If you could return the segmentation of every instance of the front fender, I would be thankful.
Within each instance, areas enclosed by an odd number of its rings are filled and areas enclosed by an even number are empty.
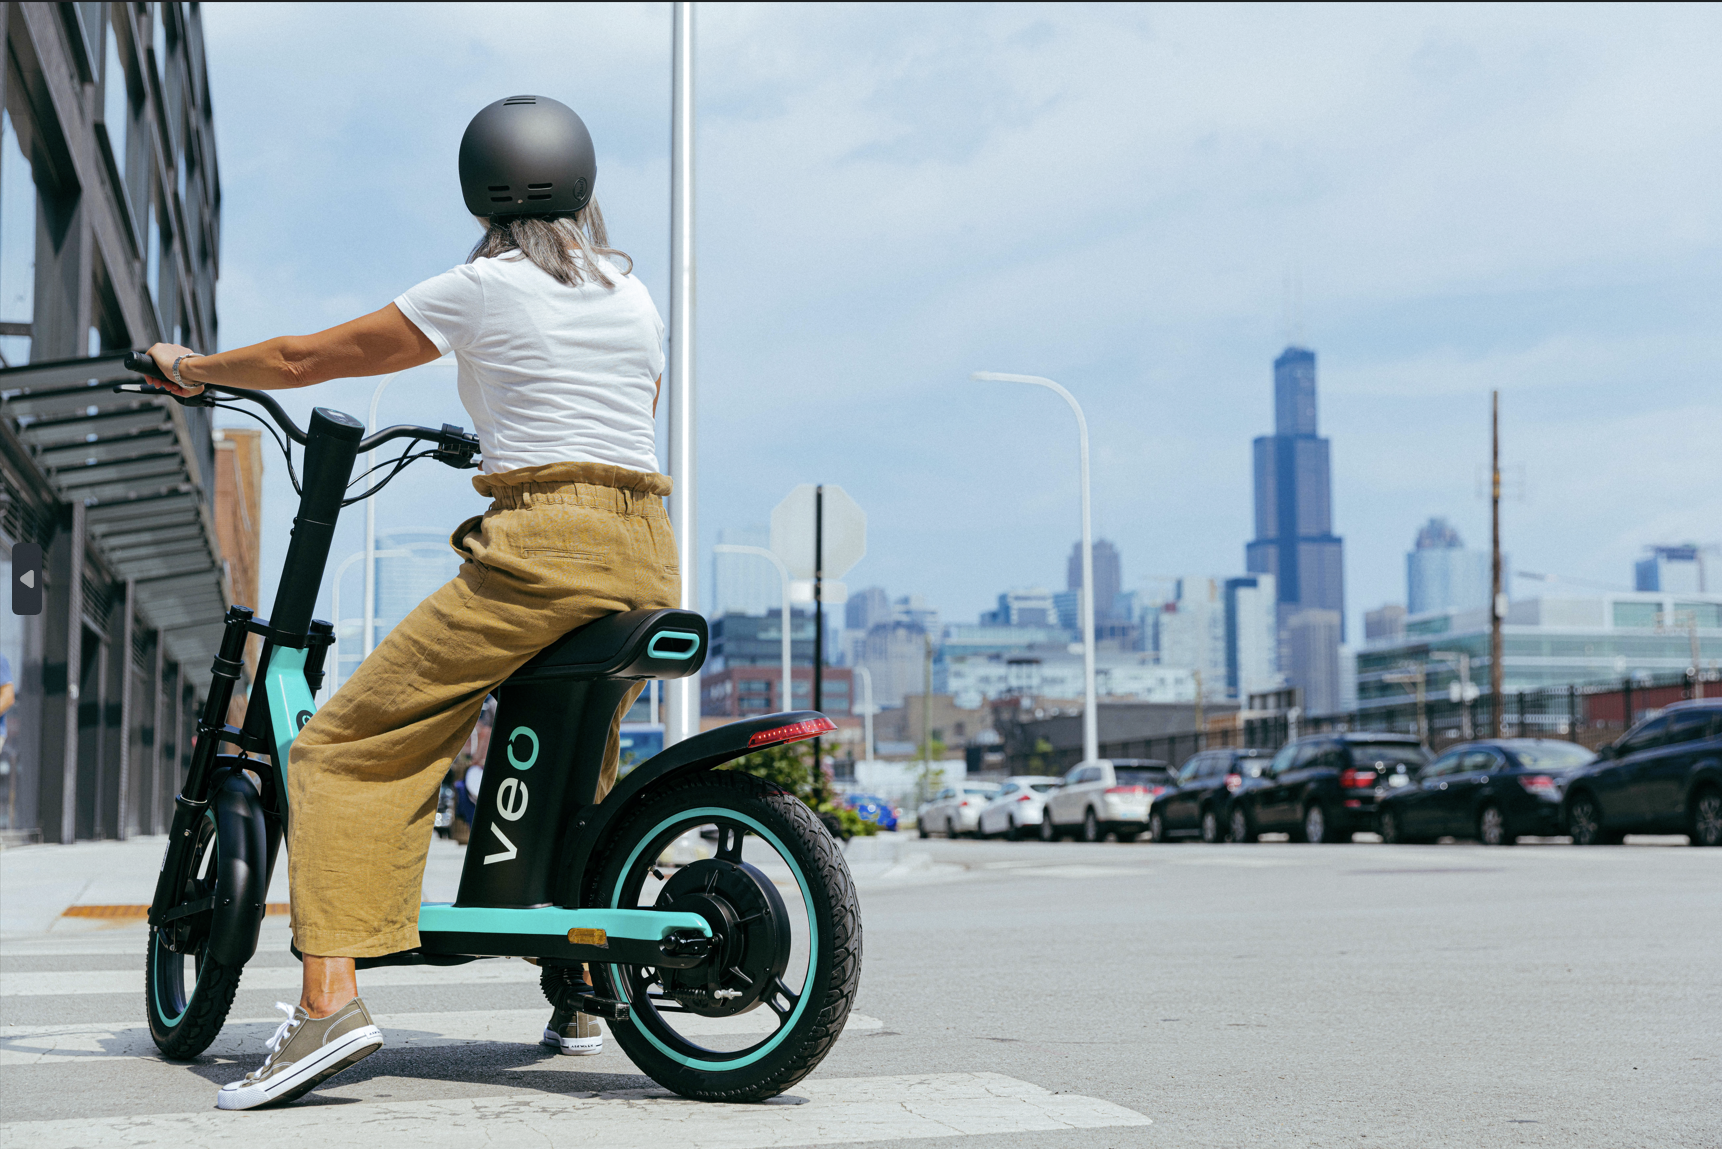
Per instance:
[[[586,807],[575,819],[573,834],[575,846],[563,882],[560,901],[563,906],[578,907],[585,883],[585,874],[620,815],[654,789],[686,775],[715,768],[767,746],[803,740],[836,730],[835,724],[816,710],[774,714],[730,723],[683,740],[640,764],[616,785],[602,802]]]
[[[210,957],[226,966],[243,966],[255,952],[266,905],[270,866],[271,838],[259,794],[245,774],[237,770],[229,772],[211,795],[210,812],[214,819],[217,842],[217,871],[208,952]]]

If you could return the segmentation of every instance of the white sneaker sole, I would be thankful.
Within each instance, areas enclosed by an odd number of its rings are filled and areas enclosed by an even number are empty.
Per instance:
[[[596,1055],[603,1053],[603,1038],[601,1034],[590,1038],[567,1038],[550,1029],[544,1029],[541,1044],[554,1047],[563,1055],[583,1056]]]
[[[353,1031],[266,1082],[246,1084],[242,1081],[223,1086],[218,1092],[217,1107],[223,1110],[245,1110],[296,1099],[323,1081],[383,1047],[383,1036],[375,1025]]]

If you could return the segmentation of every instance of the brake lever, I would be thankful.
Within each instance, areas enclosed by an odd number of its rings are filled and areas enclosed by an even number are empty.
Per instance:
[[[474,456],[481,448],[477,435],[466,433],[464,428],[456,425],[444,424],[441,429],[443,436],[432,456],[437,461],[457,469],[477,469],[481,464],[474,460]]]
[[[189,397],[181,396],[164,387],[146,383],[142,384],[115,384],[112,391],[150,395],[167,395],[184,406],[211,407],[216,406],[214,396],[206,390]],[[125,369],[139,375],[166,383],[167,379],[151,357],[144,353],[132,352],[125,357],[124,364]]]

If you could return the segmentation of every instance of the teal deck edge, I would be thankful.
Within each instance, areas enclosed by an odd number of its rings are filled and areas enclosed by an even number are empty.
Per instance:
[[[710,925],[699,914],[641,909],[630,910],[597,908],[570,909],[559,907],[512,908],[458,907],[450,904],[422,903],[418,921],[419,931],[491,934],[564,935],[571,929],[602,929],[611,937],[658,942],[675,930],[691,930],[703,936],[710,936]]]

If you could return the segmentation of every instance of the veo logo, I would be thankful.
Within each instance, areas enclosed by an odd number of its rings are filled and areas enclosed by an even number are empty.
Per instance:
[[[508,777],[497,786],[495,797],[495,817],[512,822],[520,819],[526,811],[530,796],[524,778]],[[518,726],[509,735],[505,747],[507,761],[515,770],[524,772],[534,765],[541,750],[538,735],[530,727]],[[505,835],[498,821],[492,820],[490,829],[505,849],[485,856],[484,861],[486,865],[514,860],[518,857],[518,847]]]

